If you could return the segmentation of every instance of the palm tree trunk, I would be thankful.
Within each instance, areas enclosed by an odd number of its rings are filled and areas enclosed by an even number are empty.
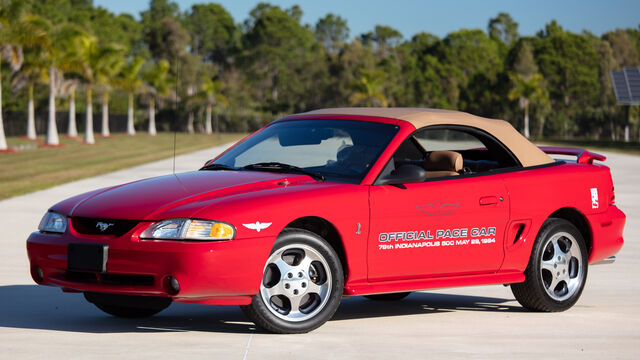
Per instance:
[[[51,66],[49,69],[49,83],[50,87],[49,100],[49,114],[47,130],[46,139],[46,144],[55,146],[59,144],[59,141],[55,116],[55,99],[56,95],[55,82],[55,69]]]
[[[77,137],[78,133],[77,132],[76,120],[75,97],[75,89],[71,89],[70,95],[69,106],[69,122],[67,135],[70,137]]]
[[[27,138],[31,140],[37,140],[35,125],[35,114],[33,94],[34,85],[32,81],[29,83],[28,94],[28,113],[27,134]]]
[[[195,133],[194,132],[194,114],[193,109],[190,109],[188,116],[187,128],[187,132],[191,134]],[[187,87],[187,94],[190,98],[194,93],[194,90],[192,86]]]
[[[87,144],[94,144],[95,142],[93,130],[93,124],[92,101],[92,88],[89,84],[87,91],[87,103],[86,118],[85,129],[84,142]]]
[[[148,131],[149,135],[155,136],[156,135],[155,116],[155,99],[152,97],[149,104],[149,127]]]
[[[205,133],[207,134],[211,134],[212,132],[212,104],[209,102],[207,102],[206,109],[205,128]]]
[[[625,142],[629,142],[630,140],[630,125],[629,127],[630,122],[631,106],[626,106],[626,119],[624,130],[624,140]]]
[[[127,130],[127,134],[132,136],[135,135],[134,120],[134,96],[132,92],[129,92],[128,97],[128,105]]]
[[[616,136],[615,129],[614,125],[613,118],[610,118],[610,128],[611,140],[614,141],[616,140]]]
[[[107,91],[103,91],[102,102],[102,124],[101,135],[104,137],[110,137],[109,120],[108,107],[109,95]]]
[[[543,136],[544,127],[545,121],[545,117],[543,116],[541,116],[539,122],[538,135],[537,133],[538,139],[541,139]]]
[[[529,126],[529,113],[528,104],[526,104],[524,109],[525,113],[524,118],[524,135],[527,139],[528,138],[530,137]]]
[[[191,134],[195,133],[194,128],[194,115],[193,111],[190,111],[188,115],[187,132]]]
[[[0,59],[0,151],[4,151],[8,149],[5,136],[3,123],[2,108],[2,94],[1,67],[1,57]]]

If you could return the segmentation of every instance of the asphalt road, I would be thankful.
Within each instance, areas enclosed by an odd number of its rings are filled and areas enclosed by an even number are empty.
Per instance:
[[[40,359],[187,358],[228,359],[325,359],[500,358],[592,358],[596,359],[637,358],[640,346],[640,282],[634,277],[640,274],[640,173],[640,157],[610,153],[606,162],[612,169],[618,206],[627,214],[626,243],[615,264],[590,267],[586,288],[576,306],[563,313],[535,313],[524,311],[514,299],[509,289],[502,286],[471,287],[414,293],[404,300],[395,302],[376,302],[357,297],[344,299],[333,320],[308,335],[275,335],[261,332],[245,319],[237,307],[176,304],[152,318],[141,320],[118,319],[104,314],[89,304],[78,294],[63,294],[59,289],[35,285],[30,278],[25,248],[26,236],[35,229],[41,217],[50,205],[69,196],[92,189],[171,172],[171,159],[80,181],[0,202],[0,358]],[[177,157],[177,171],[193,170],[224,148],[220,147]]]

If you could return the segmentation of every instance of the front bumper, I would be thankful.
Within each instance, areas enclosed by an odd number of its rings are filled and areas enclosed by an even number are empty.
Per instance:
[[[64,291],[75,292],[89,291],[122,294],[171,297],[174,301],[183,302],[215,304],[248,304],[252,296],[258,293],[264,265],[275,239],[265,238],[237,239],[228,241],[208,242],[142,240],[137,236],[149,224],[141,224],[122,237],[90,236],[81,236],[70,229],[62,235],[33,232],[26,241],[33,279],[39,284],[61,287]],[[73,242],[81,242],[107,244],[109,247],[105,273],[67,271],[67,245]],[[169,285],[170,276],[178,280],[180,289],[176,295]]]

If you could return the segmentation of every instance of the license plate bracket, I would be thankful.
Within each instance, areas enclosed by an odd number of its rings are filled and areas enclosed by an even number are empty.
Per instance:
[[[68,270],[87,271],[105,273],[108,256],[108,244],[88,243],[69,243],[67,250],[67,266]]]

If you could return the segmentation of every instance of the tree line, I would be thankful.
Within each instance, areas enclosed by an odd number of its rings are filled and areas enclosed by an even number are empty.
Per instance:
[[[441,38],[423,31],[407,39],[391,26],[379,25],[367,33],[352,35],[345,19],[330,12],[313,25],[301,23],[302,9],[296,5],[287,9],[261,2],[238,24],[224,7],[215,3],[195,4],[183,11],[171,0],[151,0],[139,20],[128,14],[116,15],[88,0],[0,0],[0,73],[2,83],[0,101],[5,111],[24,112],[27,138],[35,138],[35,112],[48,111],[46,143],[54,146],[58,143],[57,124],[68,120],[67,136],[77,137],[76,108],[86,109],[83,121],[84,142],[93,143],[94,101],[101,107],[100,135],[109,136],[109,113],[127,114],[127,133],[133,135],[143,128],[152,136],[156,131],[156,116],[170,115],[181,129],[211,133],[226,128],[245,130],[267,123],[280,115],[326,107],[351,106],[405,106],[456,109],[482,116],[507,119],[528,137],[576,137],[621,139],[630,128],[635,139],[639,129],[637,108],[617,106],[609,77],[610,71],[640,64],[640,28],[616,29],[599,36],[585,31],[579,34],[565,30],[554,20],[532,36],[520,36],[517,23],[506,12],[488,20],[487,29],[461,29]],[[68,112],[68,119],[56,119],[56,109]],[[4,130],[0,130],[0,149],[5,148]]]

